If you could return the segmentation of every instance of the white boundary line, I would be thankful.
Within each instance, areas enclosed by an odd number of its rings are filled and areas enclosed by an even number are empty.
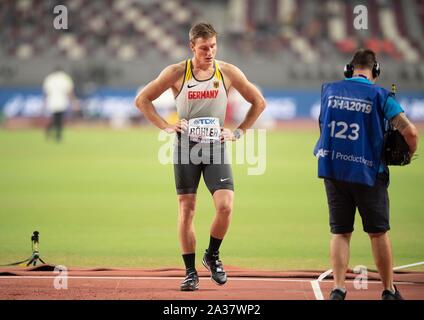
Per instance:
[[[67,276],[68,279],[83,280],[169,280],[180,280],[184,277],[135,277],[113,276]],[[275,282],[301,282],[301,283],[317,281],[318,280],[296,279],[290,279],[268,278],[258,278],[240,277],[242,278],[234,277],[227,278],[232,281],[252,281]],[[25,280],[26,279],[54,279],[62,276],[21,276],[0,276],[0,280],[5,279]],[[414,285],[417,283],[411,282],[396,282],[396,284],[405,284]],[[379,281],[369,281],[369,283],[382,283]],[[209,279],[211,278],[206,276],[204,277],[200,277],[200,279]],[[354,282],[354,280],[346,280],[346,282]],[[331,280],[326,281],[320,281],[323,282],[331,282]]]
[[[332,269],[329,269],[320,275],[317,280],[310,281],[316,300],[324,300],[324,298],[320,287],[319,282],[322,282],[328,275],[332,273]],[[423,265],[424,265],[424,261],[419,262],[406,265],[395,267],[394,266],[393,271],[404,269],[416,266]],[[382,281],[374,281],[374,283],[379,283]],[[372,281],[368,281],[368,283],[373,283]],[[354,282],[354,280],[352,281],[345,281],[348,282]],[[395,282],[393,283],[397,284],[399,283]]]
[[[424,265],[424,261],[420,262],[419,262],[411,264],[395,267],[393,269],[394,271],[398,270],[412,267],[420,265]]]
[[[262,278],[251,278],[247,277],[239,278],[231,278],[232,281],[252,281],[275,282],[310,282],[316,300],[325,300],[321,290],[319,283],[324,281],[325,278],[333,272],[331,268],[320,275],[317,280],[295,279]],[[182,277],[146,277],[102,276],[69,276],[66,278],[70,279],[111,280],[163,280],[167,279],[180,280]],[[3,279],[55,279],[58,277],[56,276],[21,276],[0,276],[0,280]],[[396,267],[393,268],[393,271],[404,269],[415,266],[424,265],[424,261],[415,263]],[[410,282],[395,282],[395,284],[413,285],[416,283]],[[370,281],[367,283],[381,283],[381,281]],[[348,280],[345,282],[353,282],[356,280]],[[200,277],[203,278],[210,278],[208,277]]]
[[[319,281],[317,280],[313,280],[315,281],[310,281],[315,297],[316,300],[324,300],[324,298],[322,292],[320,288]]]
[[[180,280],[184,277],[166,277],[168,276],[160,277],[148,277],[142,276],[138,277],[134,276],[133,277],[117,276],[67,276],[68,279],[91,280],[169,280]],[[304,279],[290,279],[268,278],[233,277],[228,277],[229,280],[234,281],[253,281],[276,282],[310,282],[310,280]],[[0,280],[3,279],[54,279],[59,276],[21,276],[0,276]],[[204,277],[198,277],[201,279],[210,279],[210,277],[206,276]]]
[[[320,287],[319,282],[323,281],[328,275],[332,273],[332,269],[329,269],[320,275],[317,280],[310,281],[312,287],[316,300],[324,300],[324,298]]]
[[[326,271],[319,276],[318,281],[321,281],[319,282],[323,281],[326,277],[332,273],[332,269],[330,269]]]

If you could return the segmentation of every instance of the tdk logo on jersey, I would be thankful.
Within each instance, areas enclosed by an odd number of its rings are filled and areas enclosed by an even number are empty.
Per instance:
[[[194,125],[215,125],[216,123],[216,119],[197,119],[194,121]]]

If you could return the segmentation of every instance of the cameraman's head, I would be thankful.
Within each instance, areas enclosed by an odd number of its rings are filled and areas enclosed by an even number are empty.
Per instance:
[[[374,83],[380,74],[380,66],[376,59],[376,55],[372,50],[366,49],[359,49],[355,54],[352,59],[350,63],[346,65],[345,70],[345,75],[347,78],[360,76],[364,76]]]

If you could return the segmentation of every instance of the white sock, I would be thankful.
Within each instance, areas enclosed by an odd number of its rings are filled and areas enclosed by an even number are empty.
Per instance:
[[[337,289],[343,292],[343,293],[347,293],[345,292],[347,291],[345,287],[338,287],[334,288]]]
[[[388,290],[393,293],[394,295],[396,291],[397,290],[393,287],[390,289]]]

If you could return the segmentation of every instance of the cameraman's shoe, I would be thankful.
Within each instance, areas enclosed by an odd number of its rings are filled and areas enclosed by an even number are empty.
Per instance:
[[[330,294],[330,300],[345,300],[346,294],[347,293],[339,289],[333,289]]]
[[[183,291],[193,291],[198,290],[199,286],[199,280],[197,272],[194,271],[186,275],[186,277],[183,281],[180,286],[180,290]]]
[[[219,252],[214,253],[210,256],[207,250],[206,251],[202,260],[203,265],[211,272],[211,278],[216,284],[220,285],[224,285],[227,281],[227,277],[225,272],[221,261],[219,258]]]

